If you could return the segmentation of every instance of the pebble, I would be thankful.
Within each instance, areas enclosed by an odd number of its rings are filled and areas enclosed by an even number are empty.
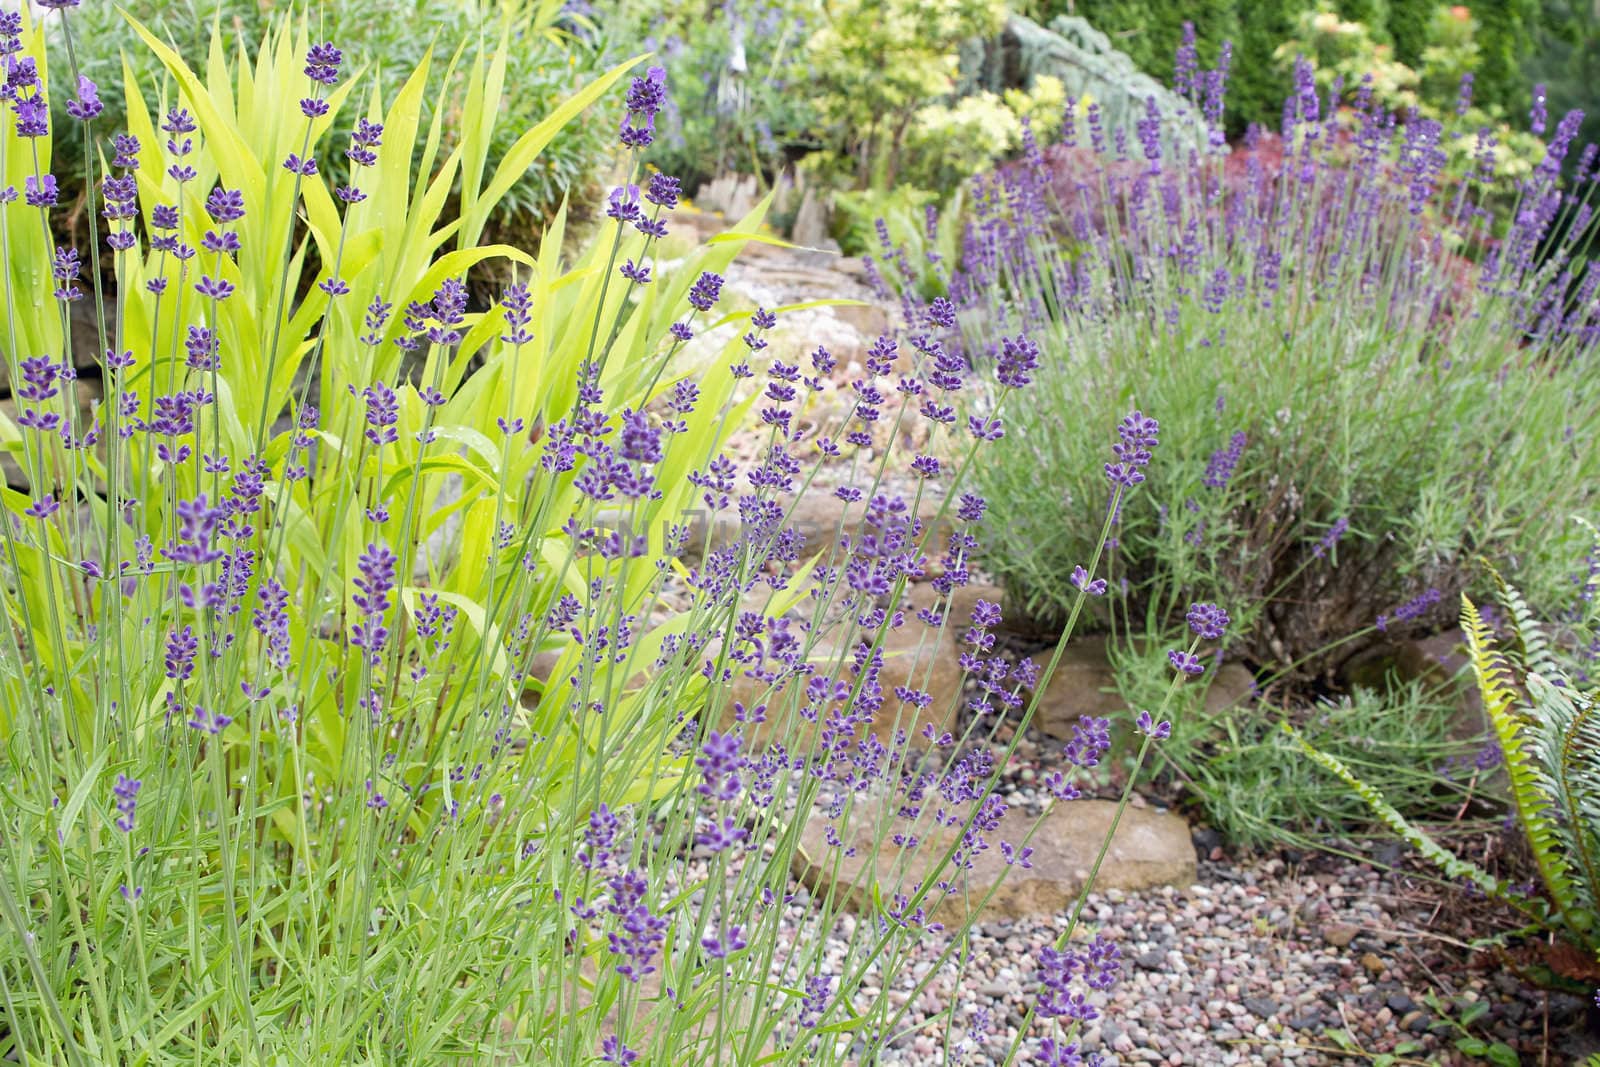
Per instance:
[[[1358,927],[1347,924],[1331,924],[1324,927],[1322,931],[1323,940],[1328,944],[1337,948],[1346,948],[1360,931]]]

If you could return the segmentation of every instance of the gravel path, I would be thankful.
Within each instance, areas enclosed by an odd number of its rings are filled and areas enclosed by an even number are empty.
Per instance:
[[[1086,916],[1120,945],[1124,959],[1123,980],[1111,993],[1095,995],[1103,1017],[1085,1033],[1084,1049],[1101,1051],[1114,1064],[1228,1065],[1364,1063],[1408,1040],[1418,1045],[1393,1063],[1461,1065],[1485,1062],[1454,1051],[1455,1031],[1442,1027],[1422,999],[1429,993],[1491,1002],[1490,1012],[1474,1028],[1474,1035],[1512,1044],[1529,1064],[1570,1064],[1600,1047],[1593,1035],[1582,1045],[1583,1002],[1571,997],[1551,997],[1548,1038],[1544,997],[1497,970],[1467,970],[1460,950],[1426,926],[1434,905],[1403,878],[1352,863],[1317,857],[1293,870],[1276,858],[1238,866],[1226,862],[1204,861],[1198,886],[1138,894],[1092,895]],[[974,931],[972,962],[957,990],[949,979],[936,979],[929,1007],[953,997],[966,1006],[949,1060],[935,1035],[909,1036],[879,1059],[879,1064],[985,1064],[997,1062],[1014,1036],[1033,985],[1030,961],[1065,928],[1064,916],[1051,921],[980,924]],[[975,1038],[970,1028],[987,1015],[989,1038]],[[931,942],[925,949],[930,960],[944,946]],[[1344,1050],[1332,1029],[1350,1035]]]

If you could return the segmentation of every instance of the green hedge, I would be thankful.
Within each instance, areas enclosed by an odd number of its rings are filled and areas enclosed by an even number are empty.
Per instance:
[[[1104,32],[1144,70],[1163,79],[1171,78],[1185,20],[1195,24],[1202,65],[1213,65],[1222,41],[1233,41],[1234,53],[1227,100],[1230,132],[1239,133],[1252,121],[1274,129],[1280,120],[1284,89],[1282,74],[1272,55],[1293,33],[1297,18],[1319,7],[1317,0],[1205,0],[1192,4],[1172,4],[1157,0],[1074,0],[1071,13],[1080,14]],[[1527,107],[1529,92],[1522,64],[1531,53],[1543,17],[1538,0],[1498,0],[1469,6],[1480,27],[1476,37],[1482,54],[1476,77],[1476,98],[1480,103],[1497,106],[1513,118]],[[1397,60],[1416,67],[1428,42],[1429,25],[1440,4],[1432,0],[1343,0],[1333,6],[1343,18],[1367,23],[1378,41],[1393,45]],[[1046,17],[1069,12],[1065,0],[1050,0]]]

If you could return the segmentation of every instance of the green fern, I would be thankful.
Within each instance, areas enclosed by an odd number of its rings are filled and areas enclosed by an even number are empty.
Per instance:
[[[1559,668],[1535,615],[1520,595],[1488,561],[1481,561],[1496,585],[1496,599],[1507,615],[1516,647],[1507,651],[1522,669],[1535,673],[1546,674],[1558,672]]]
[[[1518,693],[1518,679],[1507,657],[1495,647],[1492,634],[1472,601],[1463,596],[1461,623],[1486,714],[1496,735],[1511,788],[1512,800],[1543,881],[1560,916],[1576,909],[1578,889],[1571,876],[1571,868],[1561,853],[1569,843],[1555,812],[1549,777],[1540,770],[1556,765],[1542,743],[1554,729],[1548,717],[1526,714]],[[1547,658],[1548,650],[1528,641],[1532,628],[1521,626],[1524,656]],[[1509,607],[1522,603],[1514,595],[1506,598]],[[1530,682],[1541,677],[1528,670],[1524,676]]]
[[[1380,791],[1361,780],[1336,757],[1318,749],[1286,722],[1281,727],[1311,759],[1345,782],[1347,786],[1367,803],[1374,813],[1391,831],[1414,848],[1452,880],[1470,882],[1487,896],[1503,901],[1542,920],[1539,909],[1530,907],[1529,901],[1511,892],[1509,885],[1475,864],[1462,860],[1417,828],[1386,800]]]
[[[1499,744],[1513,806],[1543,883],[1545,897],[1532,899],[1513,893],[1508,884],[1448,851],[1414,826],[1377,791],[1358,779],[1338,759],[1313,747],[1288,726],[1283,727],[1312,759],[1342,780],[1368,804],[1385,825],[1453,879],[1470,881],[1487,895],[1508,904],[1600,961],[1600,916],[1595,905],[1600,895],[1600,693],[1583,693],[1562,675],[1552,644],[1517,591],[1490,568],[1511,632],[1508,640],[1499,643],[1474,604],[1463,596],[1461,624],[1485,712]]]

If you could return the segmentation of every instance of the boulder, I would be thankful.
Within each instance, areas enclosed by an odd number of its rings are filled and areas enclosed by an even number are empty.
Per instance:
[[[1034,818],[1015,808],[1005,815],[968,872],[945,869],[938,877],[954,881],[956,893],[933,892],[925,901],[934,920],[948,924],[962,922],[971,907],[979,907],[984,920],[1013,920],[1061,915],[1072,907],[1110,830],[1116,806],[1111,801],[1083,800],[1055,804],[1028,838]],[[805,828],[793,862],[794,873],[815,896],[830,894],[858,913],[869,907],[875,882],[882,901],[901,893],[910,895],[950,847],[960,829],[931,826],[926,818],[915,828],[922,842],[908,854],[890,841],[895,832],[910,829],[886,811],[881,797],[857,797],[847,828],[838,835],[856,854],[840,856],[838,847],[827,844],[827,822],[816,817]],[[1134,891],[1165,885],[1187,887],[1197,878],[1197,859],[1187,823],[1176,815],[1130,806],[1125,810],[1094,884],[1096,889]],[[998,843],[1004,841],[1020,847],[1025,838],[1033,851],[1028,868],[1007,864]],[[885,843],[879,851],[872,848],[874,827],[881,821]]]
[[[886,745],[891,745],[897,730],[903,730],[915,742],[930,724],[936,734],[955,731],[962,692],[962,672],[957,659],[956,636],[949,632],[937,634],[912,618],[904,626],[887,634],[883,645],[884,663],[881,681],[888,697],[871,725],[871,733]],[[735,700],[750,710],[760,704],[767,704],[766,722],[745,725],[746,735],[757,747],[778,738],[795,754],[814,749],[821,724],[802,719],[798,712],[807,678],[790,679],[775,689],[770,683],[740,674],[729,683],[718,717],[719,729],[725,731],[737,727]],[[824,639],[809,659],[817,673],[848,679],[849,650]],[[920,689],[932,695],[932,702],[923,709],[901,701],[892,694],[897,685]]]
[[[1088,635],[1069,642],[1039,701],[1031,726],[1048,736],[1064,740],[1072,736],[1073,725],[1084,715],[1099,717],[1123,715],[1130,707],[1119,691],[1115,669],[1110,657],[1108,638],[1104,635]],[[1205,703],[1207,711],[1215,713],[1243,703],[1253,691],[1254,677],[1241,663],[1225,662],[1212,672],[1207,660],[1208,674],[1204,680],[1187,684],[1207,684]],[[1049,662],[1050,652],[1043,652],[1031,658],[1042,667]]]

